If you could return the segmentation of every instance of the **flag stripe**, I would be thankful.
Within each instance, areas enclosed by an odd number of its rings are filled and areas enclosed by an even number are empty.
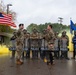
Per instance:
[[[11,16],[4,16],[6,17],[2,17],[1,16],[0,21],[4,20],[2,21],[7,20],[7,21],[10,20],[11,22],[12,18]]]
[[[16,27],[15,23],[12,21],[12,16],[13,15],[9,14],[0,13],[1,17],[0,15],[0,24],[4,24],[10,26]]]

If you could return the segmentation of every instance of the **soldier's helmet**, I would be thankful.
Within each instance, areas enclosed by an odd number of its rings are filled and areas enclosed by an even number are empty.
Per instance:
[[[66,35],[66,31],[63,31],[62,34],[64,37]]]
[[[46,34],[47,33],[47,29],[44,29],[43,32],[43,34]]]
[[[64,33],[66,34],[66,31],[61,32]]]
[[[27,32],[26,28],[25,30],[24,28],[23,33],[26,34]]]
[[[32,32],[33,30],[33,33],[37,33],[38,32],[36,28],[33,28]]]

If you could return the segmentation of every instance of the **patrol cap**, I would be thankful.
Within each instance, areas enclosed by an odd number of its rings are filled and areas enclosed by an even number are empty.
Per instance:
[[[33,32],[37,32],[37,29],[35,28],[33,28]]]

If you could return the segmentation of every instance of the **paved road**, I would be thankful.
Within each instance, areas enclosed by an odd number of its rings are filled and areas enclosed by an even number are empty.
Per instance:
[[[25,60],[27,59],[24,59],[24,64],[22,65],[17,65],[15,64],[15,60],[11,60],[9,56],[8,55],[6,56],[1,56],[0,59],[0,75],[50,75],[50,72],[46,64],[47,63],[45,63],[41,60],[40,59],[36,60],[29,59]]]
[[[64,60],[66,59],[62,60],[55,60],[55,65],[51,66],[47,66],[46,63],[45,63],[40,59],[36,60],[28,59],[24,59],[24,64],[22,65],[17,65],[15,64],[15,60],[11,60],[9,55],[3,56],[0,55],[0,75],[76,75],[76,61],[72,59],[70,60]]]

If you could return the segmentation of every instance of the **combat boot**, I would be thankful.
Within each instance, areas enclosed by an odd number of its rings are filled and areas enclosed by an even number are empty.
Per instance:
[[[18,59],[16,61],[17,66],[18,65],[22,65],[24,63]]]

